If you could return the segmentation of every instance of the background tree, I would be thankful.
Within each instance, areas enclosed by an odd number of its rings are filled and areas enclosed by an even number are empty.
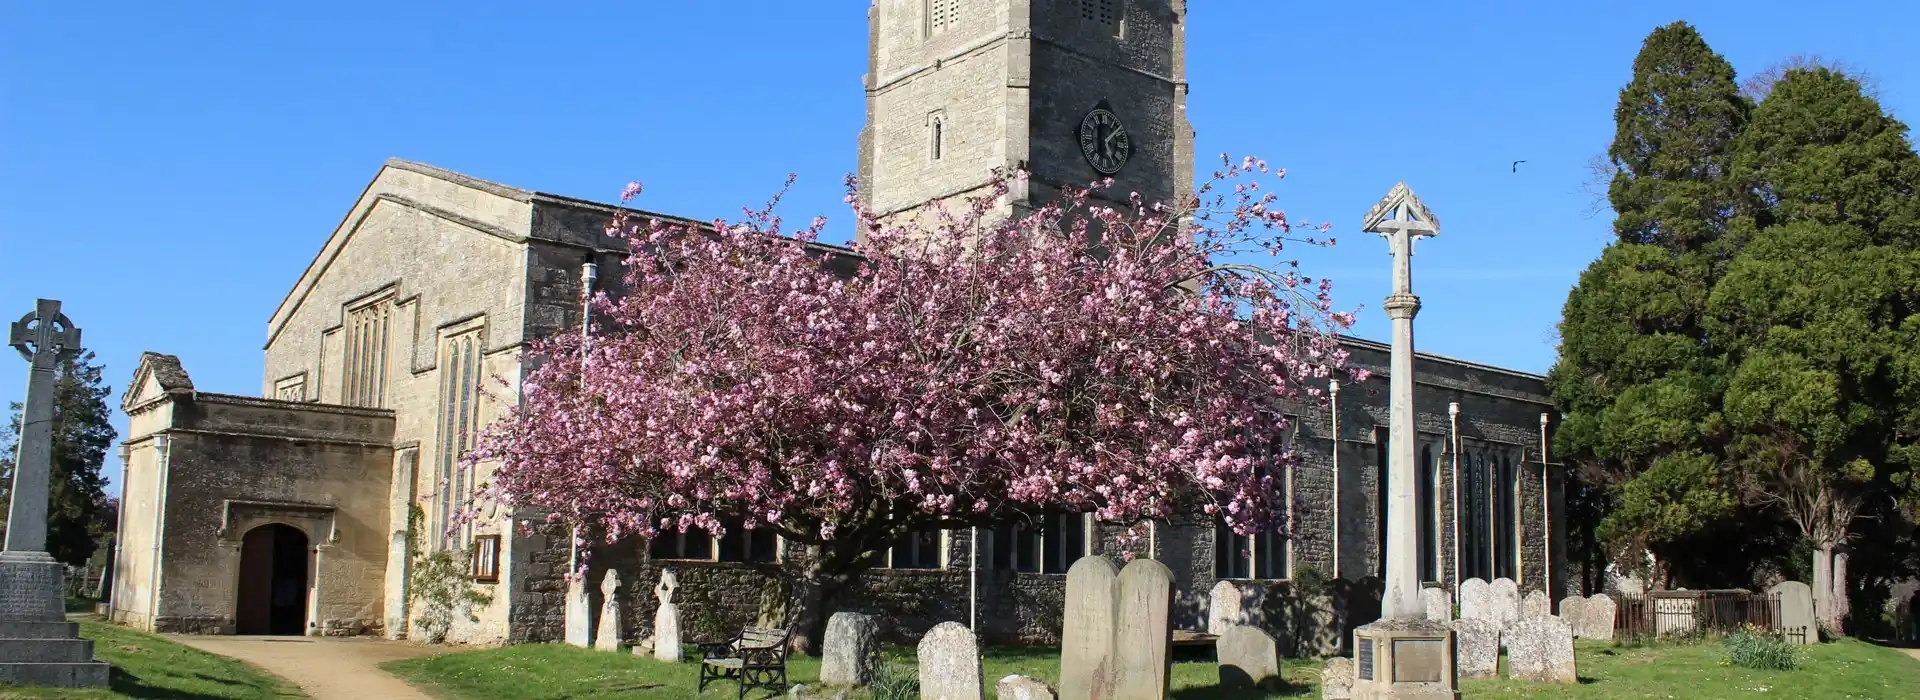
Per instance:
[[[1250,160],[1228,164],[1188,202],[1115,208],[1090,203],[1083,190],[1016,220],[997,216],[1012,179],[960,211],[884,225],[853,206],[865,235],[855,258],[810,247],[824,219],[790,236],[770,209],[704,233],[664,224],[615,223],[629,243],[624,297],[595,301],[604,316],[583,363],[574,333],[537,345],[518,411],[486,430],[470,460],[498,460],[494,494],[513,508],[548,513],[549,522],[583,523],[616,538],[685,529],[771,528],[793,545],[783,569],[799,589],[796,627],[808,648],[838,594],[907,532],[996,524],[1050,510],[1088,513],[1105,522],[1127,524],[1173,514],[1176,502],[1197,505],[1243,534],[1280,526],[1285,509],[1278,478],[1294,457],[1283,441],[1286,406],[1323,400],[1316,387],[1346,362],[1332,332],[1351,324],[1351,315],[1332,313],[1327,284],[1227,260],[1238,253],[1279,251],[1290,225],[1256,178],[1267,166]]]
[[[111,389],[102,382],[102,366],[95,364],[93,352],[83,350],[61,357],[55,371],[54,422],[47,539],[48,552],[58,561],[77,566],[85,565],[92,556],[103,533],[112,530],[116,524],[103,518],[106,501],[102,468],[106,453],[118,433],[113,429],[107,399]],[[13,402],[0,465],[6,472],[0,480],[0,503],[10,502],[10,489],[22,419],[20,402]]]
[[[1847,580],[1834,577],[1834,552],[1849,543],[1864,518],[1893,524],[1911,489],[1915,387],[1900,375],[1920,350],[1913,333],[1920,304],[1920,160],[1905,137],[1907,126],[1887,115],[1856,80],[1826,67],[1786,69],[1756,111],[1736,150],[1732,174],[1748,198],[1732,227],[1750,241],[1712,292],[1708,320],[1714,346],[1726,352],[1732,370],[1725,397],[1725,415],[1734,436],[1727,447],[1750,502],[1786,516],[1810,546],[1817,613],[1828,626],[1839,630],[1847,607]],[[1857,565],[1879,566],[1878,557],[1857,559]]]
[[[1723,424],[1717,398],[1724,388],[1724,369],[1706,346],[1701,320],[1715,281],[1740,244],[1726,232],[1736,196],[1727,176],[1734,142],[1744,128],[1752,103],[1741,95],[1732,67],[1687,24],[1678,22],[1653,30],[1634,61],[1632,81],[1621,90],[1615,116],[1617,132],[1606,155],[1613,171],[1607,198],[1615,214],[1615,240],[1583,274],[1567,300],[1560,326],[1560,356],[1549,374],[1549,388],[1566,417],[1556,436],[1556,450],[1578,466],[1575,477],[1605,502],[1587,510],[1603,519],[1576,523],[1573,537],[1609,549],[1620,564],[1639,564],[1646,550],[1665,564],[1654,582],[1723,578],[1729,559],[1704,556],[1722,550],[1703,546],[1730,522],[1739,502],[1730,496],[1718,455]]]

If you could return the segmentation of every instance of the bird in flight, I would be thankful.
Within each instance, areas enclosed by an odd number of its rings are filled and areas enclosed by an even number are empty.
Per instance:
[[[1517,173],[1517,166],[1528,161],[1522,160],[1518,160],[1512,162],[1512,172]]]

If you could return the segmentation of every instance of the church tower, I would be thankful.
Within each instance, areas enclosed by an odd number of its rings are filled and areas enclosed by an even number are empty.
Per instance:
[[[1150,202],[1176,202],[1190,195],[1193,185],[1193,131],[1187,119],[1184,45],[1186,0],[874,0],[870,8],[870,66],[866,78],[866,125],[860,136],[860,198],[872,213],[888,218],[911,213],[933,201],[962,200],[987,185],[994,169],[1026,168],[1031,175],[1026,188],[1014,190],[1011,214],[1019,215],[1054,198],[1062,185],[1081,186],[1108,176],[1115,180],[1107,195],[1121,202],[1134,191]]]

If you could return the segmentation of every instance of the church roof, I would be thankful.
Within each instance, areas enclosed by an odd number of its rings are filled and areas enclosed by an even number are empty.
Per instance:
[[[150,400],[161,395],[191,395],[195,393],[194,384],[177,356],[148,351],[143,353],[133,381],[129,383],[122,397],[122,408],[130,407],[144,399]],[[150,385],[158,391],[146,391]]]

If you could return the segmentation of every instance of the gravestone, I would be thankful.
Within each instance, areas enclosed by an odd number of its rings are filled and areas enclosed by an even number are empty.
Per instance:
[[[837,612],[830,617],[825,632],[820,682],[825,684],[847,686],[864,686],[869,683],[880,660],[877,641],[878,621],[870,615],[850,612]]]
[[[564,642],[569,645],[584,648],[591,648],[594,629],[589,612],[592,608],[587,586],[580,575],[568,577],[564,612]]]
[[[1501,631],[1493,621],[1480,618],[1463,618],[1448,623],[1454,632],[1457,675],[1460,680],[1486,678],[1497,676]]]
[[[1464,618],[1497,621],[1497,613],[1495,613],[1491,588],[1487,582],[1478,578],[1470,578],[1461,584],[1459,593],[1460,617]]]
[[[592,648],[602,651],[618,651],[621,642],[622,610],[617,592],[620,586],[620,580],[616,571],[609,569],[601,585],[602,597],[603,601]]]
[[[1055,695],[1052,689],[1042,681],[1029,677],[1015,674],[1006,676],[999,680],[995,687],[999,700],[1055,700]]]
[[[1344,657],[1335,657],[1327,660],[1321,673],[1322,679],[1322,700],[1351,700],[1355,674],[1352,660]]]
[[[1521,619],[1521,597],[1516,583],[1510,578],[1496,578],[1490,585],[1494,610],[1497,615],[1497,621],[1503,631],[1511,627]]]
[[[658,660],[670,663],[682,662],[683,653],[680,615],[673,596],[679,587],[676,573],[670,567],[662,570],[660,580],[656,586],[655,593],[658,603],[655,617],[653,638],[654,656]]]
[[[1788,633],[1785,640],[1797,644],[1813,644],[1820,641],[1813,617],[1813,601],[1811,589],[1805,582],[1784,581],[1769,589],[1769,593],[1779,601],[1778,627]]]
[[[1453,603],[1451,593],[1444,588],[1430,587],[1423,590],[1422,595],[1426,613],[1426,619],[1438,622],[1447,622],[1453,620]]]
[[[973,632],[958,622],[947,621],[935,626],[921,640],[917,648],[921,699],[926,700],[983,700],[983,683],[979,651]]]
[[[1098,678],[1110,671],[1114,646],[1119,590],[1119,570],[1112,561],[1103,556],[1085,556],[1070,567],[1067,577],[1063,616],[1061,671],[1059,690],[1062,700],[1092,700]]]
[[[1242,593],[1234,582],[1222,579],[1211,588],[1207,632],[1220,636],[1233,626],[1247,624],[1243,606],[1244,602]]]
[[[1563,598],[1559,604],[1558,616],[1573,629],[1576,638],[1585,638],[1583,631],[1585,624],[1582,608],[1586,600],[1584,597],[1575,595]]]
[[[1610,640],[1614,638],[1617,608],[1613,600],[1605,594],[1594,594],[1587,599],[1581,609],[1583,622],[1580,627],[1586,639]]]
[[[1557,618],[1546,616],[1526,619],[1513,626],[1508,632],[1508,665],[1510,678],[1541,683],[1573,684],[1577,682],[1572,632],[1566,624]]]
[[[1528,593],[1523,599],[1521,606],[1523,619],[1552,616],[1552,599],[1544,591],[1536,590]]]
[[[1170,618],[1173,574],[1165,565],[1152,559],[1138,558],[1127,564],[1119,575],[1119,590],[1111,673],[1106,676],[1111,682],[1099,696],[1103,700],[1165,700],[1169,688],[1171,635]]]
[[[1222,688],[1272,688],[1277,686],[1281,678],[1277,644],[1273,638],[1262,630],[1246,625],[1234,625],[1216,640],[1219,682]]]

